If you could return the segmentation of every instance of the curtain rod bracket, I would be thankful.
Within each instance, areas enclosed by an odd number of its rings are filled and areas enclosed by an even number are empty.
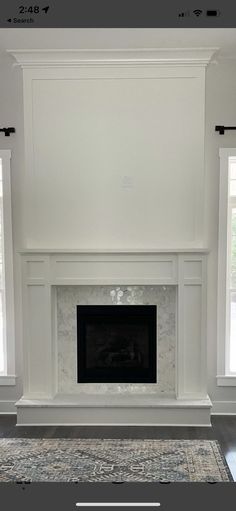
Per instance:
[[[15,131],[16,131],[14,127],[10,127],[6,128],[0,128],[0,132],[4,132],[5,136],[8,136],[9,137],[11,133],[15,133]]]
[[[236,127],[235,126],[229,127],[220,125],[216,125],[215,127],[215,131],[218,132],[219,132],[220,135],[224,135],[226,130],[236,130]]]

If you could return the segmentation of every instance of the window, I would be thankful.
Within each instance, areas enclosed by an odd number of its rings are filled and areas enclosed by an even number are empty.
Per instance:
[[[0,385],[15,385],[15,359],[14,354],[15,350],[14,327],[14,303],[13,280],[13,263],[12,240],[12,226],[11,203],[10,168],[10,164],[11,152],[7,150],[0,150]]]
[[[3,225],[3,197],[2,174],[2,161],[0,158],[0,374],[3,374],[5,372],[6,358],[6,347],[5,324],[5,289],[4,268],[4,239],[3,232],[4,234]]]
[[[223,385],[232,386],[236,385],[236,149],[220,149],[220,184],[219,225],[218,267],[218,374],[217,379],[218,385]]]
[[[226,370],[228,374],[236,374],[236,157],[229,157],[229,195],[228,214],[229,236],[229,242],[228,261],[229,269],[228,282],[229,304],[229,337],[228,341],[229,343],[226,360]]]

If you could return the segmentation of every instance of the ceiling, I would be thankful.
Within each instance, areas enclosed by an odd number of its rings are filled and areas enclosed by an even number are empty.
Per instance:
[[[219,56],[223,58],[236,58],[236,29],[126,29],[34,29],[13,28],[9,29],[0,29],[0,51],[7,49],[76,49],[80,48],[85,49],[95,48],[99,49],[130,48],[154,48],[167,47],[176,48],[197,47],[215,47],[220,49]]]

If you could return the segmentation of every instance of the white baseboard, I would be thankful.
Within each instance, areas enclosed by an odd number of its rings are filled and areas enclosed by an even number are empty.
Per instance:
[[[212,401],[212,405],[211,415],[236,415],[236,401]]]
[[[9,414],[16,414],[15,399],[14,401],[4,400],[0,400],[0,415]]]

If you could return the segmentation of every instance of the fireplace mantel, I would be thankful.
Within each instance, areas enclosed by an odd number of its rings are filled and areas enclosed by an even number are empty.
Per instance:
[[[209,253],[209,249],[202,247],[178,247],[174,248],[168,247],[170,248],[128,248],[124,249],[114,248],[110,249],[106,248],[97,249],[93,248],[73,249],[59,248],[38,248],[24,249],[18,250],[20,254],[70,254],[133,254],[155,254],[162,253],[170,254],[168,253],[177,254],[186,253],[201,254],[205,254]]]
[[[206,365],[206,279],[207,249],[202,248],[168,249],[107,250],[27,249],[21,251],[22,267],[24,351],[24,394],[17,405],[18,424],[142,424],[209,425],[211,403],[207,394]],[[177,285],[177,338],[176,361],[176,394],[168,398],[137,396],[128,398],[120,396],[113,400],[108,395],[101,396],[94,407],[94,396],[88,397],[86,404],[81,396],[65,396],[58,394],[56,360],[57,347],[56,328],[56,310],[55,287],[63,285],[110,285],[108,284],[153,285]],[[127,398],[129,402],[129,411],[127,412]]]

